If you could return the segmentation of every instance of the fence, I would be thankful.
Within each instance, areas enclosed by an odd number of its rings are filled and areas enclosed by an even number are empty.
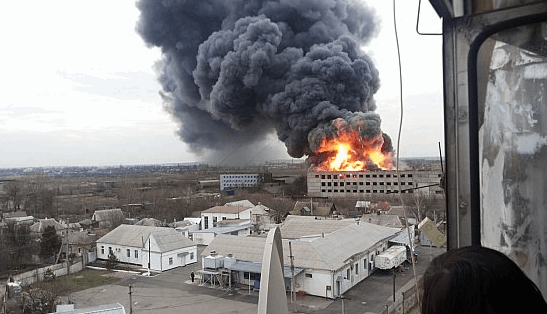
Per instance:
[[[395,301],[390,304],[386,304],[386,308],[377,314],[400,314],[415,313],[419,313],[418,304],[419,306],[416,290],[415,280],[411,280],[412,286],[406,289],[403,286],[402,293],[400,289],[396,295]],[[421,297],[423,280],[423,276],[418,279],[418,284],[419,292],[418,296]]]
[[[69,266],[69,269],[67,270],[67,263],[56,264],[40,268],[30,271],[12,276],[13,280],[17,282],[21,282],[22,285],[27,285],[35,283],[44,280],[44,275],[49,268],[54,273],[56,277],[61,276],[67,275],[67,271],[73,273],[80,271],[84,268],[83,262],[79,261]]]

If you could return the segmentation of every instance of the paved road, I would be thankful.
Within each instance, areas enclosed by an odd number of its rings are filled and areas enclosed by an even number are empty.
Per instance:
[[[133,313],[171,313],[180,312],[213,314],[220,313],[257,313],[258,293],[249,291],[243,287],[230,292],[207,285],[200,285],[196,282],[190,283],[190,272],[195,271],[202,266],[198,263],[183,268],[179,268],[168,271],[153,277],[145,277],[137,275],[128,275],[118,283],[89,289],[72,294],[71,298],[79,308],[101,304],[118,302],[125,306],[127,313],[129,313],[129,284],[133,287],[132,301],[133,305]],[[393,281],[391,273],[377,270],[369,277],[350,290],[345,294],[344,305],[346,314],[371,312],[377,313],[392,301]],[[296,310],[300,313],[314,313],[333,314],[342,312],[342,299],[328,300],[318,297],[306,296],[297,298]],[[429,248],[418,247],[416,251],[420,257],[417,266],[417,273],[421,275],[429,263]],[[396,276],[396,289],[399,289],[412,278],[412,269]],[[444,249],[432,248],[433,256],[443,253]],[[296,307],[289,302],[289,310],[293,311]]]

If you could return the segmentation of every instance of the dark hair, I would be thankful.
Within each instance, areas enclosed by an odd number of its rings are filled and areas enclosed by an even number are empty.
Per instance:
[[[547,313],[547,304],[538,288],[523,272],[516,264],[505,255],[495,250],[478,246],[473,246],[451,250],[435,258],[429,266],[424,275],[422,303],[422,314],[456,313],[475,314],[473,313]]]

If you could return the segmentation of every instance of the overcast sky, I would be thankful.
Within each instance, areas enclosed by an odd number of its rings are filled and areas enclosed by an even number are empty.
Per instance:
[[[89,166],[150,164],[200,161],[200,157],[189,153],[176,134],[178,126],[164,110],[158,92],[160,88],[154,73],[154,64],[160,57],[160,50],[147,47],[135,31],[135,26],[139,13],[133,1],[39,1],[3,1],[0,5],[0,24],[3,42],[1,63],[2,95],[0,106],[0,168],[51,166]],[[404,118],[400,152],[402,157],[438,156],[438,142],[443,142],[442,83],[441,36],[418,36],[415,31],[418,0],[397,0],[397,19],[402,57],[403,74]],[[382,20],[381,31],[378,37],[363,49],[374,59],[380,73],[381,87],[376,96],[383,131],[391,136],[396,146],[400,114],[399,103],[399,84],[395,38],[393,28],[392,1],[367,1],[375,7]],[[420,30],[424,32],[440,32],[441,21],[431,8],[428,1],[423,1]],[[268,151],[285,151],[282,143],[273,138],[262,151],[265,155],[257,159],[267,159]],[[285,154],[274,158],[290,158]]]

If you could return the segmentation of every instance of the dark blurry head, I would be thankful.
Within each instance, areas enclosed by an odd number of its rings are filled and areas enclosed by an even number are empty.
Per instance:
[[[547,313],[547,305],[536,285],[530,280],[516,264],[503,254],[497,251],[483,247],[474,246],[461,248],[449,251],[435,258],[424,274],[424,288],[422,302],[422,314],[455,313],[464,313],[468,314],[479,313]]]

